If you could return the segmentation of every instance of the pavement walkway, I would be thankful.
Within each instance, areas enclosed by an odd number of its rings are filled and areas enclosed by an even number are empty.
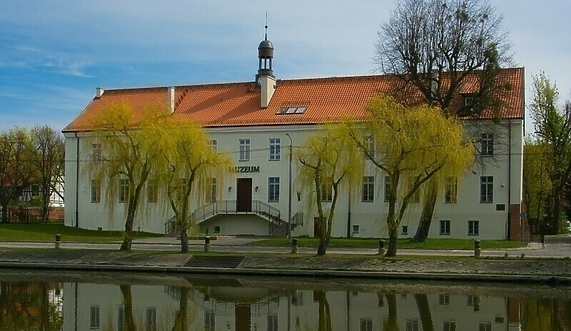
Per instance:
[[[519,257],[524,256],[530,258],[571,258],[571,235],[561,235],[557,236],[546,236],[544,245],[537,242],[530,242],[527,247],[506,249],[487,249],[482,246],[481,257],[505,257],[506,253],[510,257]],[[259,240],[261,238],[251,237],[222,236],[210,241],[210,252],[252,253],[291,253],[292,247],[251,246],[246,244]],[[180,251],[180,241],[173,237],[151,237],[153,238],[135,239],[132,245],[132,250],[169,251]],[[399,249],[397,255],[433,256],[474,256],[474,250],[434,250],[412,249]],[[108,250],[119,249],[121,242],[116,242],[100,244],[90,243],[67,242],[62,237],[61,248],[76,249],[91,249]],[[0,242],[0,248],[53,248],[55,243],[43,242]],[[347,254],[374,255],[378,254],[378,249],[368,248],[329,248],[327,252],[331,254]],[[189,251],[204,251],[204,240],[189,240]],[[316,253],[316,248],[298,247],[298,253]]]

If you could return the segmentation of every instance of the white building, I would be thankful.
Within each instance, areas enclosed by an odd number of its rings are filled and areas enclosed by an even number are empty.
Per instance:
[[[311,236],[315,235],[314,216],[306,212],[305,197],[296,190],[295,177],[297,170],[295,159],[290,163],[289,152],[302,144],[307,134],[315,131],[320,123],[340,120],[346,114],[358,119],[364,117],[366,105],[375,94],[393,92],[400,82],[396,76],[382,75],[285,80],[276,80],[272,71],[273,45],[266,39],[259,44],[259,69],[254,82],[106,90],[98,89],[95,97],[77,118],[63,130],[66,140],[66,194],[65,225],[89,229],[124,230],[125,211],[118,207],[110,214],[101,196],[106,183],[94,183],[85,169],[93,154],[101,152],[101,145],[83,143],[90,132],[89,118],[113,103],[126,102],[140,112],[145,105],[162,103],[170,107],[173,118],[189,118],[202,124],[211,136],[213,146],[221,153],[232,153],[237,166],[231,179],[222,187],[214,182],[215,189],[222,191],[222,200],[193,206],[201,231],[226,235],[246,234],[251,235],[285,234],[286,222],[291,219],[294,236]],[[524,68],[501,69],[498,79],[512,87],[500,96],[502,103],[499,123],[492,123],[492,111],[486,110],[476,119],[466,119],[466,129],[479,140],[483,165],[474,165],[455,188],[441,193],[435,211],[429,237],[442,238],[522,239],[523,235],[522,206],[522,161],[524,122]],[[363,180],[364,193],[354,198],[345,193],[338,202],[332,235],[336,237],[372,237],[387,236],[384,174],[371,167]],[[162,213],[143,197],[144,211],[138,214],[134,229],[161,233],[168,232],[171,215]],[[416,230],[422,203],[413,203],[402,225],[402,237],[413,236]],[[466,84],[457,95],[453,104],[462,105],[470,99],[474,84]]]

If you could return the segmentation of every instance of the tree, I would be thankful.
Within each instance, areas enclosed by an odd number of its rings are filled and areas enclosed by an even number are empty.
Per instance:
[[[523,181],[524,193],[523,198],[531,228],[531,232],[535,234],[543,234],[543,225],[545,210],[550,206],[549,199],[552,185],[546,169],[550,162],[548,153],[549,147],[541,143],[537,139],[529,138],[525,142],[524,148],[523,167]]]
[[[224,187],[223,181],[233,163],[230,157],[226,154],[219,153],[211,146],[209,137],[201,126],[189,121],[177,120],[167,117],[153,125],[153,136],[157,137],[158,143],[154,148],[160,153],[153,174],[154,185],[167,188],[166,197],[171,208],[175,215],[174,219],[180,233],[181,247],[182,254],[188,252],[188,232],[195,224],[191,216],[191,200],[198,201],[203,201],[205,196],[204,191],[211,195],[214,188]]]
[[[386,197],[388,203],[387,224],[389,236],[389,245],[386,253],[387,257],[396,256],[397,248],[398,231],[408,205],[418,194],[421,186],[435,176],[457,178],[472,164],[474,155],[472,144],[464,139],[462,126],[458,119],[445,116],[438,107],[432,107],[425,104],[407,108],[389,96],[377,96],[372,99],[367,109],[368,113],[364,133],[352,128],[352,136],[366,156],[376,167],[385,173],[388,186]],[[367,143],[368,140],[373,141],[376,147],[372,150]]]
[[[29,185],[34,174],[30,161],[32,157],[32,150],[28,132],[25,128],[16,127],[0,134],[0,204],[2,208],[2,223],[8,222],[8,206],[11,201],[18,198],[21,194],[24,188]]]
[[[502,92],[511,89],[511,85],[498,81],[497,76],[502,65],[510,62],[510,45],[507,39],[507,34],[502,28],[502,19],[486,0],[401,0],[392,14],[390,20],[382,25],[379,31],[374,58],[380,70],[387,74],[395,74],[402,80],[402,84],[395,89],[393,95],[408,102],[417,100],[405,100],[419,93],[427,103],[439,106],[447,115],[466,116],[476,116],[486,109],[492,109],[496,115],[500,107],[500,96]],[[431,182],[424,201],[424,206],[415,240],[423,242],[427,238],[438,193],[439,183]],[[470,95],[472,102],[468,104],[460,104],[454,99],[458,92],[468,85],[475,89]]]
[[[319,238],[319,244],[317,252],[318,256],[325,255],[330,241],[333,222],[335,215],[335,210],[341,188],[346,187],[350,195],[358,188],[363,176],[363,157],[343,125],[326,125],[316,133],[307,137],[302,146],[297,150],[295,154],[301,165],[298,169],[297,181],[299,182],[300,192],[304,192],[308,197],[307,204],[308,208],[316,207],[317,213],[315,224]],[[308,214],[315,212],[311,210]]]
[[[50,199],[53,194],[57,194],[63,198],[57,187],[63,182],[65,145],[63,137],[61,134],[48,126],[36,126],[30,130],[31,143],[35,151],[32,155],[32,161],[35,172],[34,182],[39,185],[40,197],[42,204],[42,221],[47,222],[49,215],[49,207]]]
[[[141,195],[155,163],[159,156],[157,138],[150,129],[151,125],[167,114],[163,108],[156,106],[152,106],[144,110],[141,115],[137,115],[129,105],[125,103],[108,105],[93,121],[94,130],[90,138],[86,140],[88,150],[92,150],[91,161],[88,166],[88,170],[96,180],[101,182],[106,181],[105,195],[109,211],[112,213],[118,201],[125,204],[126,217],[124,229],[124,237],[120,250],[131,250],[132,234],[136,215],[141,203]]]
[[[543,72],[538,75],[533,77],[533,99],[529,107],[536,130],[536,134],[540,143],[545,146],[545,150],[549,160],[546,164],[545,170],[549,176],[551,183],[551,194],[550,209],[555,228],[555,232],[559,232],[562,200],[566,183],[571,179],[571,103],[567,102],[562,109],[558,107],[558,101],[559,93],[556,85],[552,84],[549,79]]]

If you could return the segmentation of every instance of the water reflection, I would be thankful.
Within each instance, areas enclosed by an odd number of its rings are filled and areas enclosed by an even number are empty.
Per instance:
[[[571,330],[571,288],[496,284],[429,283],[358,280],[254,278],[190,277],[140,274],[76,273],[40,274],[28,271],[15,272],[0,272],[1,289],[0,298],[0,330],[96,330],[103,331],[208,330],[258,330],[312,330],[327,331],[334,330],[431,331],[476,330],[480,331],[511,330]]]

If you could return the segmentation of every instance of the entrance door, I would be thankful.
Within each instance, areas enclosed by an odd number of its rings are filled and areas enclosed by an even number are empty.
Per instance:
[[[252,205],[252,178],[237,178],[237,212],[250,212]]]

